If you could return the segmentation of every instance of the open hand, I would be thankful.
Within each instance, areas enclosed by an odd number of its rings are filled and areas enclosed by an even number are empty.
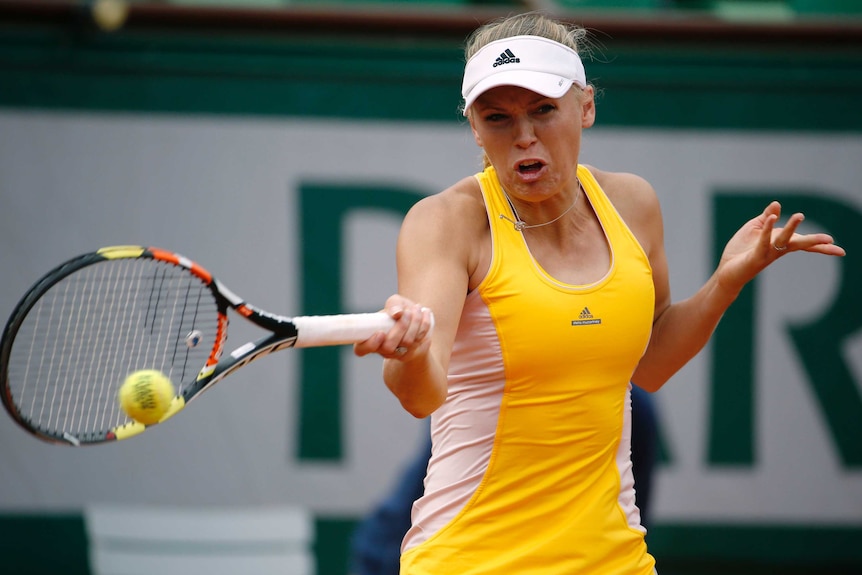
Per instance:
[[[784,227],[775,227],[781,215],[781,204],[773,200],[761,214],[745,223],[728,242],[723,253],[717,270],[720,283],[729,289],[738,291],[761,271],[782,256],[798,250],[835,256],[845,256],[845,250],[834,243],[833,237],[826,233],[803,234],[795,232],[804,219],[803,213],[795,213],[791,215]]]

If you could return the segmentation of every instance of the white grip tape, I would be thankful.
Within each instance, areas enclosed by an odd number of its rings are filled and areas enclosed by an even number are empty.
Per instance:
[[[387,314],[382,312],[370,313],[293,317],[292,321],[296,325],[298,336],[294,347],[306,347],[333,346],[357,343],[363,341],[378,331],[387,332],[396,322]]]

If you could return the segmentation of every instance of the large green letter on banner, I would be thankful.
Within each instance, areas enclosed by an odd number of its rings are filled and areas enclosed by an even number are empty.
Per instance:
[[[795,212],[805,212],[806,220],[824,228],[847,250],[847,256],[839,261],[841,268],[840,285],[830,307],[818,318],[806,324],[786,326],[786,331],[803,366],[841,461],[848,468],[862,468],[862,399],[859,385],[843,352],[847,339],[862,328],[862,237],[862,214],[853,206],[827,197],[826,193],[777,191],[758,190],[754,193],[718,193],[714,199],[714,262],[718,262],[726,242],[745,220],[761,212],[771,200],[779,199],[785,216]],[[756,459],[754,451],[755,407],[755,305],[758,283],[756,279],[747,286],[726,313],[713,336],[708,462],[713,465],[751,465]]]
[[[344,219],[353,209],[380,209],[394,211],[400,219],[420,197],[415,190],[394,189],[384,186],[359,186],[312,184],[301,184],[299,193],[300,249],[302,315],[344,313],[357,310],[344,310],[342,295],[342,255]],[[300,387],[298,445],[298,459],[303,460],[336,461],[342,458],[341,350],[335,346],[300,350]]]

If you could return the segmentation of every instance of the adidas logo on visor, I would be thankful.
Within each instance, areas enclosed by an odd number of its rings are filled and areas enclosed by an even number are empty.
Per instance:
[[[505,38],[488,43],[472,55],[466,64],[460,93],[464,99],[464,115],[479,96],[490,89],[503,85],[512,85],[527,89],[549,98],[560,98],[575,83],[583,89],[587,86],[583,65],[576,51],[569,47],[544,37],[524,35]]]
[[[509,49],[507,49],[503,52],[502,52],[493,65],[495,67],[510,63],[519,63],[520,59]]]

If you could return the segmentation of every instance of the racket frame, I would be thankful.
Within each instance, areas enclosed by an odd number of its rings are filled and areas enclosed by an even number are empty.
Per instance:
[[[94,432],[82,437],[41,429],[20,412],[11,391],[8,369],[14,338],[28,314],[42,296],[63,279],[79,270],[107,260],[148,258],[183,268],[196,277],[213,294],[218,314],[215,343],[205,363],[194,380],[186,383],[173,399],[168,410],[158,423],[162,423],[175,415],[189,403],[228,375],[258,359],[287,348],[345,344],[364,340],[377,331],[387,331],[395,322],[384,312],[325,316],[288,317],[271,313],[246,302],[194,261],[179,254],[159,248],[128,245],[106,247],[71,259],[57,266],[36,282],[20,300],[6,324],[0,342],[0,398],[6,410],[18,425],[44,441],[75,446],[99,444],[136,436],[155,424],[147,425],[131,420],[102,433]],[[247,320],[270,333],[259,339],[243,344],[224,356],[229,319],[227,311],[232,309]],[[297,322],[305,321],[306,328],[312,335],[303,342]],[[348,326],[344,333],[333,334],[341,326]]]

